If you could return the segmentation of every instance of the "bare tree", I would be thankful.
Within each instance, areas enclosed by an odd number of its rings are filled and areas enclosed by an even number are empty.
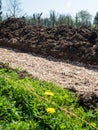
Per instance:
[[[20,9],[20,4],[19,0],[9,0],[7,7],[8,5],[7,9],[8,9],[7,15],[13,17],[17,17],[19,14],[21,10]]]

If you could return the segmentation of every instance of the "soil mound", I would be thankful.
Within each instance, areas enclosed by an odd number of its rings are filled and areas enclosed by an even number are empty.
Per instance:
[[[84,27],[76,28],[70,26],[64,25],[52,28],[50,28],[43,26],[33,26],[25,22],[23,19],[19,18],[15,19],[16,18],[10,18],[0,23],[0,46],[10,47],[16,49],[14,48],[27,52],[32,52],[46,56],[52,56],[56,58],[65,59],[63,60],[69,59],[69,60],[82,62],[88,64],[98,65],[98,30],[96,29],[92,29],[88,27]]]

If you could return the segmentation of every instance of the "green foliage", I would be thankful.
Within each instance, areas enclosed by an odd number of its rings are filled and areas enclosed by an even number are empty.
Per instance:
[[[51,23],[50,23],[53,28],[56,24],[56,16],[55,11],[52,11],[51,9],[50,14],[50,19]]]
[[[97,12],[94,19],[94,23],[97,28],[98,28],[98,12]]]
[[[4,69],[0,69],[0,130],[95,130],[94,126],[98,128],[98,111],[90,110],[84,111],[86,110],[77,103],[77,98],[74,93],[71,92],[67,90],[57,86],[55,84],[46,82],[45,81],[41,81],[37,79],[33,79],[28,77],[23,78],[19,78],[18,74],[16,72],[9,69],[3,68]],[[47,112],[46,108],[52,108],[56,111],[52,113]],[[85,119],[88,123],[84,122]],[[48,94],[46,93],[44,92],[48,92]],[[47,95],[50,94],[51,96]]]
[[[57,14],[56,13],[56,12],[52,10],[50,12],[50,17],[46,18],[41,18],[42,14],[42,13],[35,14],[34,13],[32,17],[26,18],[29,23],[33,25],[44,25],[49,27],[53,27],[61,25],[69,25],[78,27],[86,25],[87,26],[91,26],[91,23],[92,17],[88,11],[82,10],[77,13],[76,12],[76,17],[73,19],[71,15],[67,14],[69,15],[59,14],[61,15]]]
[[[73,25],[74,22],[71,15],[65,15],[67,16],[63,15],[60,15],[58,19],[58,23],[61,25],[65,24],[68,25]]]
[[[76,18],[78,19],[78,23],[76,24],[81,25],[85,25],[90,26],[91,25],[91,21],[92,17],[89,12],[85,10],[82,10],[78,12]]]
[[[2,4],[1,0],[0,1],[0,21],[2,21]]]
[[[41,15],[42,17],[42,13],[33,14],[33,16],[28,18],[28,16],[26,19],[30,24],[35,25],[44,25],[48,27],[53,27],[65,24],[68,25],[74,25],[74,21],[71,15],[57,15],[55,11],[51,10],[50,13],[50,17],[46,18],[42,18]]]
[[[87,26],[91,26],[92,18],[91,14],[87,11],[86,10],[82,10],[77,13],[76,12],[76,17],[74,18],[72,18],[72,16],[68,14],[69,15],[61,14],[60,15],[55,12],[56,11],[51,10],[50,13],[50,17],[46,18],[41,18],[42,14],[42,13],[35,14],[34,13],[32,17],[26,18],[28,22],[32,24],[33,25],[44,25],[49,27],[53,27],[66,24],[67,25],[75,26],[78,27],[86,25]]]

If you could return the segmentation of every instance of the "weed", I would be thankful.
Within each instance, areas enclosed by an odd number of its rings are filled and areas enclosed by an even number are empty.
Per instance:
[[[98,129],[98,112],[93,110],[89,110],[85,111],[85,110],[81,105],[80,107],[77,101],[77,97],[75,97],[74,93],[55,85],[55,84],[43,81],[37,80],[39,79],[34,79],[27,77],[23,78],[19,78],[19,75],[14,71],[10,69],[9,69],[4,68],[0,69],[0,130],[93,130]]]

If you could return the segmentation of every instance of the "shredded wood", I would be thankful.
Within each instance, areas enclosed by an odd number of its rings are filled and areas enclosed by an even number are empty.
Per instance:
[[[79,92],[81,93],[86,92],[93,92],[97,94],[98,92],[98,66],[94,66],[84,67],[86,66],[77,62],[75,63],[57,60],[50,57],[46,58],[32,54],[23,53],[9,49],[5,48],[0,48],[0,62],[7,63],[9,63],[10,67],[14,68],[18,68],[17,67],[27,71],[31,74],[32,74],[32,76],[36,78],[36,77],[42,80],[49,81],[56,83],[56,84],[60,85],[65,88],[74,89]]]

